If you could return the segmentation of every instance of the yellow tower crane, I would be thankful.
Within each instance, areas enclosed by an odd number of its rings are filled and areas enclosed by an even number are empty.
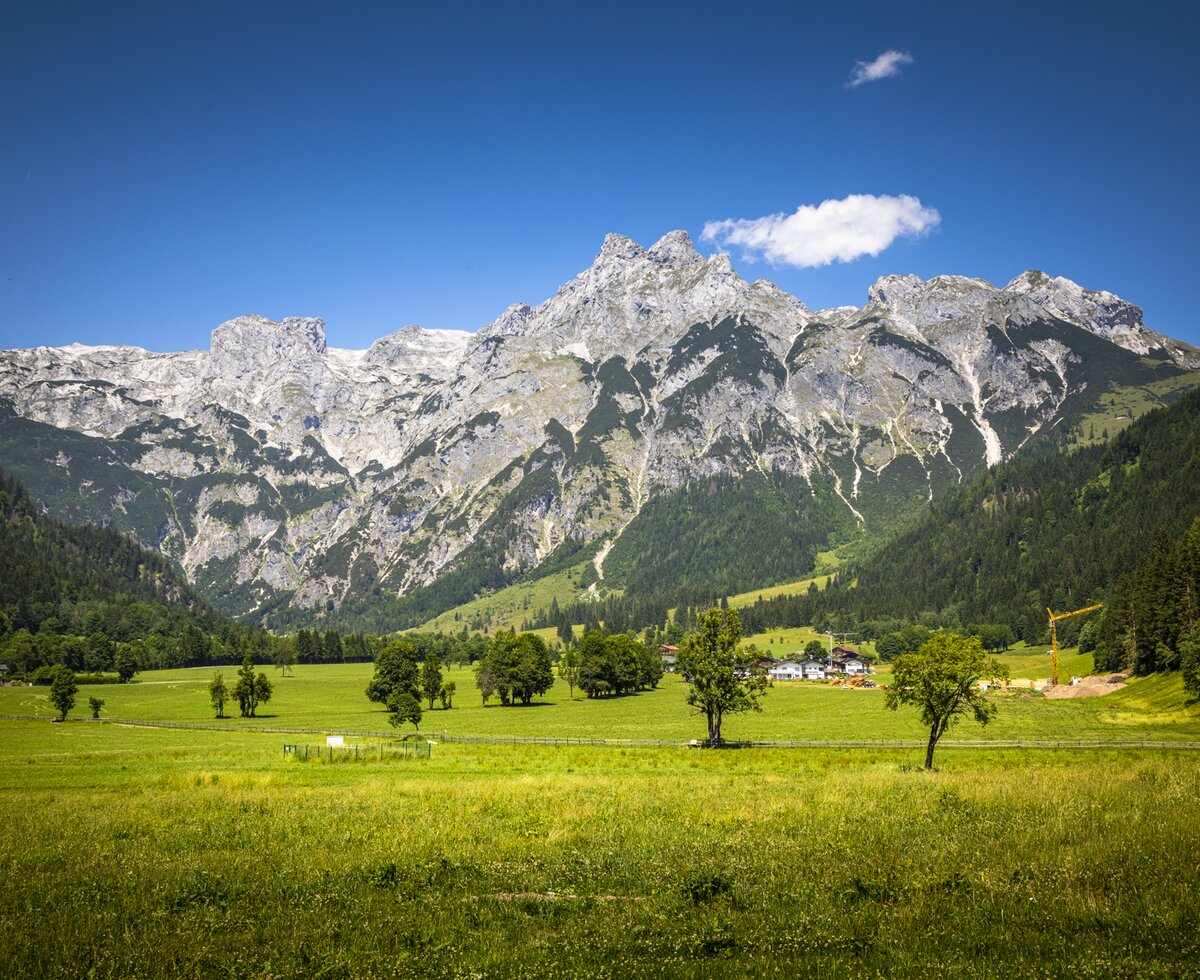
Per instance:
[[[1056,625],[1057,621],[1098,610],[1103,607],[1103,602],[1088,607],[1067,613],[1055,614],[1047,607],[1052,638],[1052,665],[1051,686],[1057,686],[1059,681],[1059,653],[1057,641]]]

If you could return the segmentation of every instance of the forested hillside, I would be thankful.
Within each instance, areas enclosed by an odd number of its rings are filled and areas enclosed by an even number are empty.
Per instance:
[[[22,483],[0,471],[0,635],[3,657],[16,672],[52,662],[71,662],[82,669],[111,670],[121,645],[179,646],[186,643],[208,647],[211,637],[225,638],[260,632],[231,622],[194,593],[161,554],[145,550],[115,529],[63,523],[37,513]]]
[[[1181,540],[1173,542],[1160,536],[1141,563],[1118,581],[1104,616],[1095,630],[1095,659],[1098,669],[1131,670],[1140,673],[1183,668],[1187,689],[1200,696],[1200,521],[1198,517]]]
[[[1192,392],[1172,406],[1149,413],[1110,442],[1063,454],[1042,446],[977,476],[967,486],[938,502],[913,527],[839,577],[842,584],[857,579],[857,588],[835,587],[819,594],[776,599],[754,607],[748,618],[757,623],[815,623],[840,627],[884,618],[923,619],[949,625],[1004,623],[1029,642],[1042,641],[1047,631],[1046,607],[1068,611],[1107,598],[1122,575],[1138,567],[1158,548],[1180,539],[1200,512],[1200,393]],[[1077,620],[1064,624],[1068,642],[1083,625]]]

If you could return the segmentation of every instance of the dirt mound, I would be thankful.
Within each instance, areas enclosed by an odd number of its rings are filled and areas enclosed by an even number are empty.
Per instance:
[[[1088,676],[1081,678],[1077,684],[1061,684],[1056,687],[1046,689],[1044,693],[1047,698],[1080,698],[1101,696],[1122,689],[1126,684],[1126,676],[1121,674],[1112,674],[1104,676]]]

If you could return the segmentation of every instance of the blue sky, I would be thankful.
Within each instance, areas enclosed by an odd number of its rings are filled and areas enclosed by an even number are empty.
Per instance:
[[[813,307],[860,302],[879,275],[959,273],[1003,282],[1030,266],[1115,292],[1144,307],[1149,327],[1200,343],[1193,302],[1200,203],[1195,180],[1200,83],[1193,52],[1200,20],[1192,4],[867,4],[609,3],[605,4],[57,3],[8,4],[0,22],[0,346],[128,342],[160,350],[206,347],[212,327],[238,313],[323,316],[331,345],[360,346],[405,324],[476,329],[513,301],[539,302],[590,262],[608,230],[649,244],[671,229],[686,228],[698,242],[707,222],[756,219],[855,195],[911,196],[940,216],[937,225],[872,255],[810,269],[748,258],[740,244],[725,242],[743,276],[771,278]],[[895,75],[849,86],[854,68],[889,51],[905,53]]]

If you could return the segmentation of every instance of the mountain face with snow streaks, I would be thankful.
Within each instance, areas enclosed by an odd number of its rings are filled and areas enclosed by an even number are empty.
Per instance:
[[[425,594],[427,612],[569,559],[593,558],[600,577],[611,548],[618,569],[630,567],[621,546],[674,495],[713,479],[726,489],[753,472],[787,487],[795,522],[818,518],[842,536],[895,521],[978,467],[1000,462],[1031,439],[1091,417],[1115,392],[1136,391],[1159,401],[1195,383],[1200,352],[1145,328],[1141,310],[1115,296],[1028,271],[1000,289],[978,278],[889,276],[872,285],[865,306],[814,311],[767,280],[744,281],[724,255],[703,258],[684,232],[671,232],[649,249],[609,234],[593,264],[538,307],[515,304],[477,333],[406,327],[359,352],[328,348],[320,319],[241,316],[216,328],[208,351],[156,354],[133,347],[34,348],[0,353],[0,459],[56,517],[115,524],[176,560],[203,594],[233,614],[287,625],[371,607],[374,627],[387,626],[389,603]]]

